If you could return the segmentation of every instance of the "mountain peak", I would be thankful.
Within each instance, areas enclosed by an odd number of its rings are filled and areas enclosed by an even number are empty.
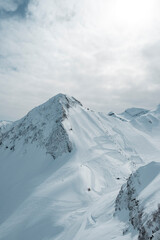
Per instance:
[[[19,142],[26,144],[30,144],[34,143],[38,146],[46,147],[46,152],[50,154],[55,158],[59,156],[72,150],[72,145],[70,141],[66,130],[63,125],[63,121],[68,119],[69,115],[69,109],[78,106],[83,106],[80,102],[73,97],[68,96],[64,94],[60,93],[50,99],[46,102],[39,106],[31,110],[28,114],[18,121],[14,122],[11,127],[11,129],[2,135],[1,139],[0,139],[4,146],[11,148],[14,146],[14,149]]]
[[[136,108],[132,107],[134,108],[130,108],[126,109],[123,113],[119,114],[127,119],[131,119],[137,117],[138,117],[145,114],[149,112],[149,110],[141,108]]]
[[[62,104],[62,105],[67,107],[68,108],[69,108],[78,104],[78,105],[82,106],[82,105],[78,100],[71,96],[61,93],[58,94],[51,98],[45,103],[43,104],[52,103],[57,103],[55,102]]]
[[[68,111],[71,108],[77,106],[77,105],[82,106],[82,104],[77,100],[73,97],[71,97],[65,94],[59,93],[44,103],[36,107],[29,112],[24,118],[28,118],[29,119],[33,122],[38,123],[41,121],[45,121],[44,120],[48,122],[55,122],[62,121],[67,117]]]

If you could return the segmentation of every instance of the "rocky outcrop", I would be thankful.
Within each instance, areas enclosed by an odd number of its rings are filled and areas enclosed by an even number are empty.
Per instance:
[[[149,212],[146,212],[145,206],[139,196],[140,194],[143,190],[143,182],[141,182],[143,176],[140,175],[144,172],[138,169],[135,173],[131,174],[127,181],[127,183],[122,186],[120,191],[116,199],[115,204],[115,215],[122,219],[122,216],[126,215],[128,219],[129,224],[133,226],[134,229],[138,231],[138,240],[142,240],[159,239],[160,233],[160,204],[158,204],[157,209],[148,213]],[[160,178],[160,177],[155,171],[155,177],[152,179],[159,178]],[[129,229],[129,226],[128,228],[124,230],[123,234],[127,233]],[[147,187],[148,186],[145,186],[145,192]],[[148,168],[151,167],[149,163]],[[153,166],[156,163],[152,163]],[[147,184],[151,184],[150,182]]]

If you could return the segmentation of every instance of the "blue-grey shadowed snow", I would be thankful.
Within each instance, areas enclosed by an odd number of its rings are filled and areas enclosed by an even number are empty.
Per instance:
[[[5,19],[3,18],[8,18],[17,16],[20,17],[25,18],[28,7],[28,5],[30,1],[31,0],[20,0],[22,1],[13,0],[13,3],[15,3],[19,6],[15,9],[17,10],[7,10],[3,8],[0,8],[0,18]]]
[[[54,226],[53,223],[53,219],[48,217],[45,217],[47,218],[38,221],[32,226],[26,227],[24,231],[22,227],[22,229],[23,230],[19,231],[18,236],[17,233],[13,233],[13,234],[10,239],[10,237],[9,236],[8,240],[18,239],[22,239],[26,240],[31,239],[37,239],[41,240],[46,239],[50,239],[57,236],[59,234],[64,231],[63,227],[59,226]]]

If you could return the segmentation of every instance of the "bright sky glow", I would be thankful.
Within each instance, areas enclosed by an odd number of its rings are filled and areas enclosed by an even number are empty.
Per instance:
[[[154,12],[154,1],[152,0],[114,0],[112,4],[112,16],[119,25],[123,26],[127,24],[133,27],[139,28],[140,27],[144,27],[151,23],[150,21],[152,21]]]

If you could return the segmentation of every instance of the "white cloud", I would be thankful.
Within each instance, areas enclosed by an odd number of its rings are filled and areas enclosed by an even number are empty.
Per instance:
[[[32,0],[27,2],[26,13],[23,18],[18,15],[1,19],[0,27],[0,118],[15,119],[22,116],[33,107],[41,103],[59,92],[67,93],[74,96],[80,100],[87,106],[91,107],[97,110],[104,111],[114,110],[119,111],[126,107],[135,106],[151,107],[158,103],[158,94],[159,82],[157,82],[157,89],[151,76],[155,77],[152,62],[146,49],[153,43],[159,39],[160,35],[156,30],[159,26],[159,15],[157,11],[158,0],[146,0],[138,11],[139,19],[143,19],[143,25],[141,22],[137,27],[137,19],[135,15],[135,26],[133,14],[129,22],[123,20],[129,18],[129,14],[124,15],[125,11],[117,13],[114,10],[120,0],[84,0],[79,1],[75,0]],[[149,6],[151,10],[149,18],[146,15],[142,18],[140,14],[143,9],[143,5],[147,7],[143,14],[148,13]],[[148,20],[145,26],[144,19]],[[126,0],[121,0],[124,5]],[[129,0],[133,3],[138,1]],[[150,71],[148,68],[148,63],[150,66]],[[155,24],[155,17],[157,20]],[[159,67],[157,63],[158,72]]]

